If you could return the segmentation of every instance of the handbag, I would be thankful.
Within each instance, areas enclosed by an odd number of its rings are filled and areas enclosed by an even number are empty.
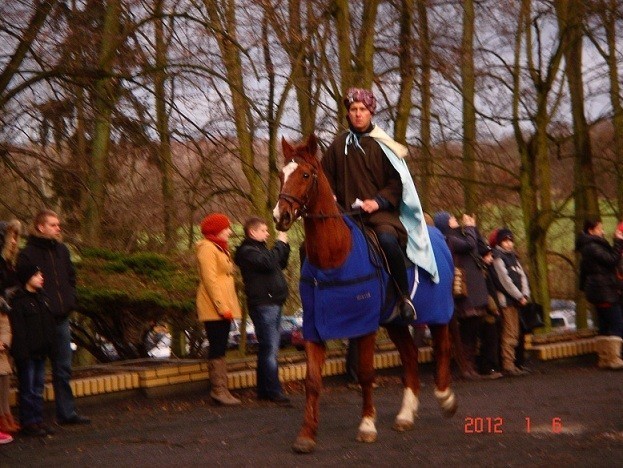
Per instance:
[[[463,298],[467,297],[467,285],[465,275],[465,271],[461,267],[455,266],[454,269],[454,274],[453,285],[452,290],[454,298]]]
[[[534,303],[527,303],[527,304],[519,308],[519,316],[520,324],[521,328],[524,333],[530,333],[536,328],[544,326],[544,323],[542,318],[543,314],[543,308],[540,304]]]

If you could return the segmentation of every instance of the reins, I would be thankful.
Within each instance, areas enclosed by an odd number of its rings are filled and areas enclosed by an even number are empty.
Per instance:
[[[350,216],[359,215],[361,214],[361,210],[354,210],[352,211],[342,212],[334,214],[309,214],[305,213],[300,217],[307,218],[313,218],[317,219],[330,218],[336,218],[340,217],[342,218]]]

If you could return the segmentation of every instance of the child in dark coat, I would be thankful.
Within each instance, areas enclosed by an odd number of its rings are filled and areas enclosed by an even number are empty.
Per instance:
[[[53,316],[46,297],[42,291],[44,279],[39,267],[26,262],[18,265],[16,273],[22,287],[16,293],[13,299],[10,320],[13,333],[11,352],[15,362],[19,385],[19,410],[22,435],[44,437],[53,433],[52,429],[43,422],[43,396],[45,380],[45,360],[53,354],[55,325]]]

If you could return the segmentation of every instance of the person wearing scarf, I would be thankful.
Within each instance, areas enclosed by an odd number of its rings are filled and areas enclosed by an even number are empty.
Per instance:
[[[336,197],[337,203],[346,211],[360,208],[364,224],[375,231],[388,262],[390,272],[398,289],[401,317],[408,322],[415,316],[415,310],[409,296],[409,288],[405,263],[405,253],[410,260],[431,274],[434,281],[438,281],[438,273],[420,202],[412,179],[404,160],[408,149],[391,139],[386,133],[372,123],[372,118],[376,110],[376,98],[371,91],[353,87],[346,92],[344,100],[350,130],[337,136],[327,150],[322,160],[322,166]]]
[[[227,371],[225,357],[231,321],[241,317],[241,311],[236,292],[234,280],[234,264],[231,258],[228,245],[228,240],[232,232],[228,217],[221,213],[213,213],[206,216],[201,223],[201,231],[204,237],[196,245],[196,252],[200,281],[198,288],[196,301],[198,321],[204,324],[208,340],[210,344],[208,359],[211,388],[210,396],[218,403],[226,405],[236,405],[242,402],[230,393],[227,387]]]

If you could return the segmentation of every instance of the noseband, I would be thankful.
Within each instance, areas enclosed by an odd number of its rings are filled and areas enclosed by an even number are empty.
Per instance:
[[[303,217],[307,216],[308,205],[313,194],[313,191],[317,189],[317,184],[318,180],[316,172],[311,172],[312,181],[309,185],[307,189],[301,198],[293,195],[281,192],[279,193],[278,198],[279,200],[283,200],[291,204],[295,203],[299,204],[300,208],[300,216]]]

